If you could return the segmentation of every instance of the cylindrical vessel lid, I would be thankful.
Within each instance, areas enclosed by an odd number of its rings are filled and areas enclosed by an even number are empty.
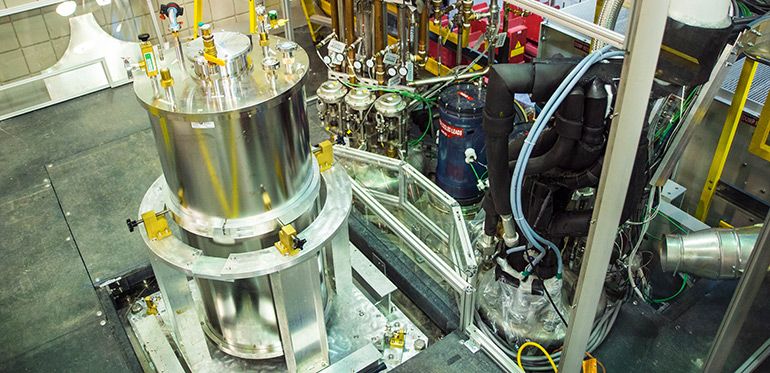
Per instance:
[[[329,80],[321,85],[316,92],[318,99],[327,104],[335,104],[340,102],[344,98],[348,91],[344,85],[338,81],[334,80]]]
[[[360,111],[368,109],[375,100],[371,90],[364,88],[356,88],[351,91],[345,97],[345,103],[352,109]]]
[[[463,114],[472,114],[481,113],[485,104],[486,88],[470,83],[458,83],[445,87],[439,95],[438,100],[439,107],[445,110],[451,111]]]
[[[382,96],[375,101],[375,109],[382,115],[388,117],[400,117],[406,106],[406,105],[403,99],[400,95],[394,93],[390,93]]]

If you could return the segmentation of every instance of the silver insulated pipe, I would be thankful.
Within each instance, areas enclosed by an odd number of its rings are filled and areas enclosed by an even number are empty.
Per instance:
[[[659,248],[660,260],[663,271],[668,272],[683,272],[704,278],[717,279],[734,279],[742,276],[744,269],[761,229],[761,225],[748,227],[724,229],[720,228],[704,230],[684,236],[680,235],[666,235]]]

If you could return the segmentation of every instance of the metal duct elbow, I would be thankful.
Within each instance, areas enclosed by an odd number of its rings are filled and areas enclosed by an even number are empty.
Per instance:
[[[666,235],[659,248],[661,268],[667,272],[674,271],[683,272],[703,278],[716,279],[735,279],[742,276],[747,261],[755,245],[761,226],[753,226],[737,229],[709,229],[685,235]]]

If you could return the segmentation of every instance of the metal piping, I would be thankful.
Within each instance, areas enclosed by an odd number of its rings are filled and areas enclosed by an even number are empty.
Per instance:
[[[610,30],[614,30],[621,9],[624,2],[624,0],[605,0],[603,4],[597,21],[597,25],[604,27]],[[593,52],[600,49],[606,45],[606,43],[600,40],[592,39],[590,51]]]
[[[417,87],[426,85],[430,85],[449,81],[469,79],[485,75],[489,72],[490,67],[487,66],[482,69],[477,71],[472,72],[468,72],[461,74],[441,76],[427,78],[410,82],[407,83],[407,86],[413,87]]]
[[[382,0],[373,0],[374,14],[374,45],[373,50],[380,51],[385,48],[383,30],[383,5]],[[379,84],[384,84],[384,68],[382,55],[378,55],[376,58],[376,78]]]
[[[742,276],[747,262],[761,230],[761,225],[735,229],[710,229],[701,231],[684,236],[680,235],[666,235],[659,248],[660,260],[663,271],[670,272],[683,272],[703,278],[718,279],[734,279]]]
[[[418,40],[418,49],[417,56],[418,54],[417,64],[421,69],[426,65],[427,59],[427,47],[426,49],[428,26],[428,18],[429,8],[427,4],[426,4],[423,9],[422,13],[420,15],[419,29]]]
[[[354,17],[353,15],[354,11],[353,0],[344,0],[344,20],[343,27],[345,28],[347,45],[350,46],[355,42],[355,32]],[[356,82],[355,75],[355,71],[352,65],[352,62],[355,58],[355,51],[351,48],[347,51],[348,65],[348,73],[351,75],[350,80],[351,84]]]

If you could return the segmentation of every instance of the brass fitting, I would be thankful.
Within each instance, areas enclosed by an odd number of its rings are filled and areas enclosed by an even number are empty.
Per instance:
[[[433,8],[434,16],[433,21],[434,25],[440,25],[441,19],[444,15],[441,9],[441,8],[443,4],[442,0],[431,0],[432,8]]]
[[[160,70],[160,83],[163,88],[168,88],[173,86],[174,84],[174,80],[172,77],[168,68],[164,68]]]
[[[270,45],[269,36],[267,32],[261,32],[259,36],[260,40],[259,43],[261,47],[266,47]]]
[[[474,15],[472,7],[474,6],[473,0],[462,0],[462,8],[461,10],[463,22],[463,28],[470,28],[470,21],[474,18],[473,15]]]
[[[217,50],[214,41],[214,37],[211,31],[211,24],[206,24],[200,27],[204,48],[204,53],[209,55],[213,57],[217,57]]]
[[[153,46],[151,42],[149,42],[149,34],[144,33],[139,36],[140,40],[140,47],[142,54],[142,59],[139,63],[139,65],[146,73],[148,77],[152,77],[158,75],[158,69],[155,57]]]

